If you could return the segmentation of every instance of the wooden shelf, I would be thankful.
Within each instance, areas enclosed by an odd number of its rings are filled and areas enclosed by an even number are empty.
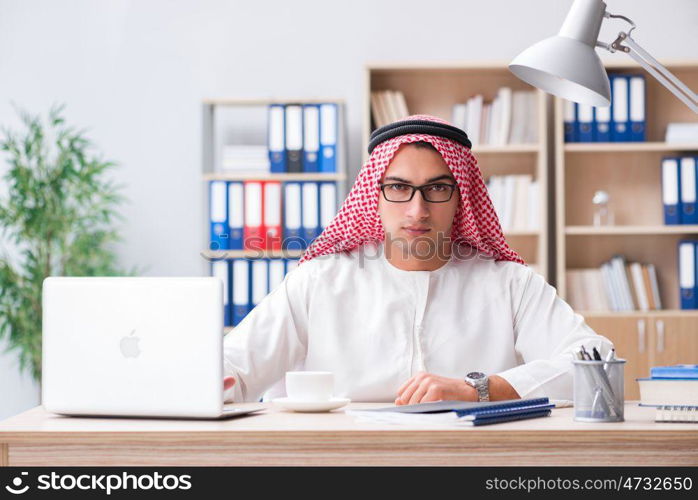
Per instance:
[[[513,144],[509,145],[498,146],[486,145],[473,146],[472,151],[475,154],[508,154],[531,153],[539,153],[541,145],[536,144]]]
[[[344,104],[346,100],[335,98],[320,99],[318,98],[303,98],[303,97],[291,99],[283,98],[207,98],[203,100],[203,104],[214,106],[265,106],[273,104],[285,104],[289,103],[306,104],[312,104],[331,103]]]
[[[392,73],[401,71],[412,72],[422,70],[452,72],[458,72],[466,70],[480,72],[490,70],[498,72],[507,67],[510,61],[506,60],[485,60],[481,61],[467,60],[422,60],[420,61],[373,61],[367,62],[365,66],[367,70],[377,73],[386,72]]]
[[[681,317],[698,318],[698,310],[677,310],[674,309],[670,310],[635,311],[622,311],[618,312],[610,311],[575,311],[584,317],[599,318],[628,318],[651,317]]]
[[[698,225],[655,226],[630,225],[626,226],[605,226],[601,227],[591,226],[567,226],[565,229],[565,234],[570,235],[582,235],[586,236],[603,235],[650,235],[655,236],[684,234],[689,235],[694,234],[698,234]]]
[[[542,232],[539,230],[516,230],[514,231],[504,231],[505,237],[536,237],[541,236]]]
[[[605,152],[616,152],[621,153],[626,152],[630,153],[643,152],[669,152],[692,151],[698,151],[698,144],[684,144],[660,142],[628,142],[626,143],[565,143],[564,148],[564,152],[594,153]]]
[[[231,250],[219,251],[205,250],[199,253],[204,259],[212,260],[242,258],[300,258],[305,252],[305,250]]]
[[[342,181],[346,180],[346,175],[341,173],[250,173],[237,173],[215,172],[202,174],[205,181],[220,180],[227,181],[250,180],[264,180],[295,181]]]

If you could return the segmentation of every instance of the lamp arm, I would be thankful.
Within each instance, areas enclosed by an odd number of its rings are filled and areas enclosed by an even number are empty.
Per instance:
[[[698,95],[689,88],[680,80],[652,56],[643,49],[628,35],[626,42],[630,49],[628,53],[632,58],[642,65],[658,80],[698,115]]]
[[[618,50],[626,53],[636,61],[656,79],[669,90],[695,113],[698,114],[698,96],[680,80],[650,54],[641,47],[629,34],[636,28],[634,23],[626,17],[619,15],[615,15],[605,12],[604,18],[619,18],[624,20],[631,24],[631,28],[627,33],[620,32],[617,39],[610,44],[597,41],[596,46],[604,48],[612,53]],[[624,40],[627,46],[621,44]]]

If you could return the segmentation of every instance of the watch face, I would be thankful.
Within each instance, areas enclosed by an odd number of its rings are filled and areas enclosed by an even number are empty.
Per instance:
[[[469,378],[474,379],[480,379],[485,378],[485,374],[481,372],[472,372],[465,375]]]

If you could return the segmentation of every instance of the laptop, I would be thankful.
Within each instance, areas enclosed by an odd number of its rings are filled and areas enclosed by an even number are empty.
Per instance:
[[[152,277],[48,277],[43,282],[43,318],[42,403],[47,411],[61,415],[215,419],[231,418],[259,411],[264,407],[223,407],[223,282],[215,277],[156,278]]]

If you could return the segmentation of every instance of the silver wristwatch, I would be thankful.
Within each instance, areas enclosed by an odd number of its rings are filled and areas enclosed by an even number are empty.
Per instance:
[[[468,384],[475,388],[478,393],[478,397],[480,402],[489,401],[489,386],[488,377],[485,373],[479,372],[471,372],[466,375],[464,381]]]

